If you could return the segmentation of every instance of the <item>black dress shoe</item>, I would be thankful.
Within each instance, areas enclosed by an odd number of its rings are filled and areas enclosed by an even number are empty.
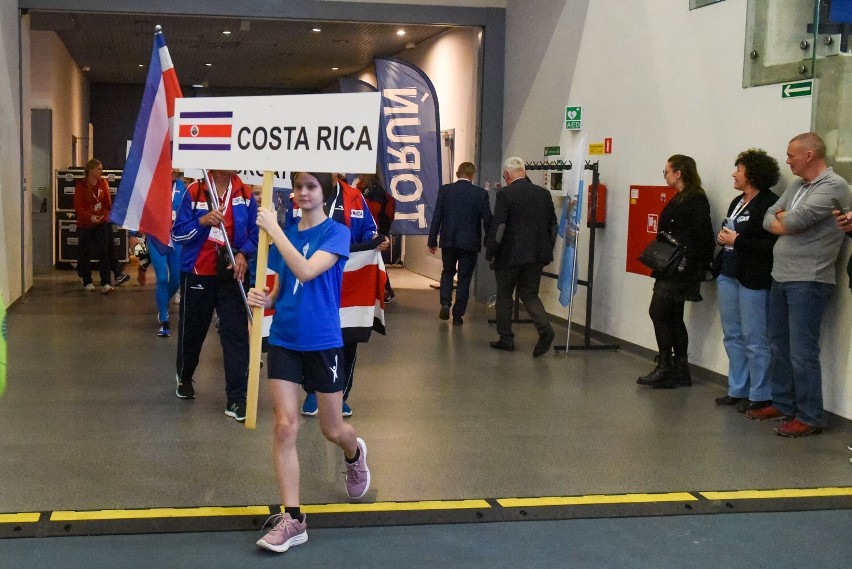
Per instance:
[[[721,406],[734,406],[739,404],[747,398],[733,397],[726,395],[727,396],[716,398],[715,400],[715,404]]]
[[[463,324],[463,318],[454,316],[452,321],[452,325],[455,326],[459,326]]]
[[[551,328],[546,331],[540,335],[539,339],[535,346],[533,353],[533,357],[538,357],[546,353],[549,349],[555,337],[555,334],[552,328]]]
[[[441,307],[439,314],[439,319],[442,320],[448,320],[450,317],[450,307],[451,306],[445,305]]]
[[[762,409],[771,405],[773,401],[769,400],[753,401],[745,400],[737,406],[737,411],[744,413],[749,411]],[[742,411],[741,408],[742,405]]]
[[[501,340],[496,341],[490,342],[490,347],[500,350],[509,351],[514,351],[514,343],[505,342]]]

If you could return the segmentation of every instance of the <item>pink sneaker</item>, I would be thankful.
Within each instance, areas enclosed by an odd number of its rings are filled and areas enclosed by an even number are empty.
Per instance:
[[[292,546],[303,544],[309,539],[306,530],[306,516],[305,521],[301,522],[296,521],[288,513],[282,513],[271,516],[265,523],[264,527],[271,523],[273,526],[269,532],[256,542],[257,546],[276,552],[285,552]]]
[[[370,471],[366,463],[367,449],[365,442],[361,438],[357,438],[357,443],[360,450],[360,455],[358,460],[353,464],[346,463],[346,487],[349,498],[356,499],[363,497],[369,489],[371,480]]]

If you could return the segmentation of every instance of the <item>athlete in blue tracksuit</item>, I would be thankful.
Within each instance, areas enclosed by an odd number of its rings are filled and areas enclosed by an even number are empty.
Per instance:
[[[162,244],[151,236],[147,236],[150,259],[155,271],[156,279],[155,296],[158,308],[158,320],[159,324],[158,337],[170,337],[170,326],[168,308],[169,302],[178,290],[180,282],[180,268],[181,246],[175,242],[171,248],[166,244]],[[172,221],[176,219],[179,207],[187,188],[179,177],[180,171],[172,170]]]

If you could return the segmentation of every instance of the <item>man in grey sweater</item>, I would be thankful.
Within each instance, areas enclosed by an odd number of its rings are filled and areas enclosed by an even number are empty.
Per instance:
[[[825,164],[825,144],[817,134],[810,132],[795,136],[788,145],[787,162],[793,174],[798,177],[764,216],[763,227],[768,231],[779,236],[773,250],[774,257],[767,323],[773,359],[770,373],[772,385],[772,406],[747,412],[749,418],[759,420],[785,418],[784,422],[774,430],[777,434],[789,437],[799,437],[819,433],[825,425],[819,352],[820,325],[825,305],[835,285],[835,265],[845,236],[837,228],[832,212],[835,208],[834,199],[847,209],[852,203],[852,193],[847,182]]]

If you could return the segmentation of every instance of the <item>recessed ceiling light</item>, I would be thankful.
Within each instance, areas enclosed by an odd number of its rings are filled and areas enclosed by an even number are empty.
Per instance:
[[[143,68],[144,66],[144,64],[138,64],[139,69],[140,68]]]
[[[222,33],[224,35],[230,35],[232,32],[229,30],[223,30]]]
[[[321,32],[321,28],[315,27],[316,28],[312,28],[312,31],[316,33],[317,33]]]
[[[339,67],[333,67],[330,69],[335,71],[339,69]]]
[[[400,29],[396,32],[398,36],[404,36],[406,33],[404,29]]]
[[[210,67],[212,67],[213,64],[211,63],[206,63],[205,66]]]
[[[195,88],[202,88],[205,86],[202,84],[193,84],[192,87]]]

